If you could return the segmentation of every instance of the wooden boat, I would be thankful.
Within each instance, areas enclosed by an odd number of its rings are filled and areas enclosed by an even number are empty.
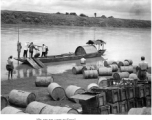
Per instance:
[[[106,49],[104,49],[104,46],[105,42],[101,40],[95,40],[97,41],[89,40],[86,44],[88,45],[83,46],[79,46],[76,48],[75,53],[68,53],[59,55],[55,55],[44,57],[38,57],[37,59],[41,61],[43,63],[57,62],[64,61],[75,60],[83,58],[89,58],[100,57],[105,53]],[[28,63],[28,62],[26,58],[20,57],[22,58],[14,58],[14,59],[24,63]],[[102,46],[102,49],[99,48],[99,45]],[[98,45],[98,47],[97,49],[95,45]]]

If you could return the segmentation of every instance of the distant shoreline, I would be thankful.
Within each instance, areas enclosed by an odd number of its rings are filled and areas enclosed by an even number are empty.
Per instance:
[[[29,12],[21,11],[14,11],[2,10],[1,13],[1,23],[2,25],[9,24],[20,24],[33,25],[37,25],[56,26],[73,26],[92,27],[107,27],[126,28],[151,28],[151,21],[149,20],[143,20],[127,19],[123,19],[111,17],[102,17],[104,16],[98,17],[91,17],[74,15],[59,13],[55,13],[51,14],[47,13]]]

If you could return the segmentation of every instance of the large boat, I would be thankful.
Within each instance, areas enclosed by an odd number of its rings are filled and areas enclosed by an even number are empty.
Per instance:
[[[64,61],[75,60],[83,58],[89,58],[100,57],[105,53],[106,49],[104,49],[104,44],[107,44],[102,40],[89,40],[86,44],[88,45],[82,46],[78,46],[75,51],[74,53],[67,53],[59,55],[55,55],[44,57],[37,57],[37,59],[41,61],[43,63],[57,62]],[[19,57],[21,58],[14,58],[14,59],[24,63],[28,63],[30,62],[26,59],[28,58]]]

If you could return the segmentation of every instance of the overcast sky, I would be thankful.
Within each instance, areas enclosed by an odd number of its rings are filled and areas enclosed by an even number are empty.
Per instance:
[[[38,12],[51,13],[62,12],[60,13],[71,12],[75,12],[79,15],[81,13],[83,13],[89,16],[94,16],[94,13],[97,13],[97,16],[101,16],[104,15],[109,16],[113,16],[117,18],[121,18],[138,19],[150,20],[151,18],[151,0],[1,0],[1,9],[3,10],[7,10],[26,11],[31,11]]]

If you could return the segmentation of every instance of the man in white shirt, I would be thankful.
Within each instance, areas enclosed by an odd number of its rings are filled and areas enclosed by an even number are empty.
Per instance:
[[[30,43],[26,42],[24,47],[24,51],[23,56],[25,58],[27,58],[27,56],[29,44]]]
[[[42,48],[42,53],[41,57],[45,57],[46,49],[46,47],[43,43]]]
[[[141,81],[142,80],[146,80],[147,76],[148,64],[145,60],[145,57],[143,55],[141,58],[141,63],[140,61],[138,68],[139,66],[138,77]]]

